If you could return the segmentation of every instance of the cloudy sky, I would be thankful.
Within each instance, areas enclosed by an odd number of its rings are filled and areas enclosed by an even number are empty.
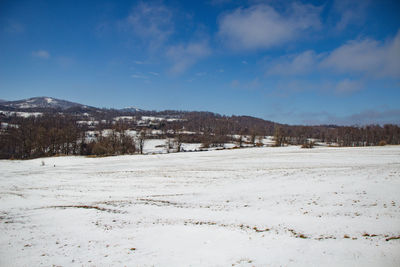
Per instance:
[[[375,1],[362,0],[346,1],[242,1],[238,0],[170,1],[29,1],[1,0],[0,5],[0,99],[12,100],[40,96],[49,96],[101,107],[120,108],[130,106],[153,110],[175,109],[180,110],[204,110],[229,115],[250,115],[288,124],[313,124],[328,123],[343,124],[400,123],[400,2],[387,0]]]

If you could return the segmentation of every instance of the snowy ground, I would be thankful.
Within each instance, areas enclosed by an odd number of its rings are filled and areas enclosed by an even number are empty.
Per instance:
[[[49,158],[24,161],[0,161],[0,266],[227,266],[400,266],[400,239],[390,239],[400,236],[400,145],[369,148],[319,148],[308,150],[295,147],[273,148],[260,148],[153,155],[141,155],[100,158],[69,157]]]

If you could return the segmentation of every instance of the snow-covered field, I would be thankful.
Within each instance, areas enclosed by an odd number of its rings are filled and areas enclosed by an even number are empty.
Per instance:
[[[0,266],[309,266],[400,266],[400,239],[393,239],[400,236],[400,146],[364,148],[319,148],[308,150],[295,147],[273,148],[260,148],[153,155],[138,155],[101,158],[67,157],[49,158],[24,161],[0,161]]]

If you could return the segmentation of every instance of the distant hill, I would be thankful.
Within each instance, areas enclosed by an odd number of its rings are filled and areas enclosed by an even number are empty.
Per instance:
[[[125,107],[127,108],[120,109],[120,111],[125,112],[129,112],[133,113],[137,112],[141,112],[145,111],[136,107]]]
[[[62,154],[97,155],[116,155],[138,153],[143,153],[144,139],[161,139],[162,146],[180,153],[182,144],[201,144],[201,149],[221,149],[232,144],[236,147],[250,147],[270,145],[280,146],[285,145],[300,145],[304,148],[312,148],[315,144],[339,146],[363,146],[393,144],[400,145],[400,127],[395,125],[354,127],[329,125],[313,126],[287,125],[249,116],[241,116],[233,115],[229,116],[203,111],[181,111],[173,110],[155,111],[143,110],[133,107],[122,109],[116,109],[98,108],[49,97],[36,97],[28,99],[0,102],[0,159],[13,158],[23,159]]]
[[[248,132],[251,128],[253,131],[262,132],[271,135],[275,126],[280,125],[274,122],[249,116],[225,116],[211,112],[197,111],[181,111],[173,110],[155,111],[145,110],[135,107],[128,107],[121,109],[110,109],[93,107],[77,103],[50,97],[33,97],[33,98],[11,101],[0,102],[0,112],[5,116],[19,112],[27,116],[34,113],[47,113],[52,114],[61,112],[65,114],[72,114],[76,117],[86,121],[89,117],[93,120],[102,121],[100,120],[112,121],[121,116],[135,116],[140,120],[141,116],[149,117],[147,119],[153,120],[152,127],[159,124],[165,124],[166,121],[175,125],[174,127],[182,128],[190,131],[197,132],[201,128],[211,132],[218,128],[222,131],[235,129],[235,132]]]
[[[2,106],[11,107],[17,109],[34,109],[41,108],[41,109],[45,108],[60,109],[65,110],[70,108],[77,107],[85,108],[86,106],[81,104],[49,97],[35,97],[27,99],[12,101],[6,101],[0,102]]]

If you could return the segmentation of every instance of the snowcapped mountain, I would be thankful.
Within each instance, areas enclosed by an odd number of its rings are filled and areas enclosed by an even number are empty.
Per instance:
[[[32,98],[14,101],[7,101],[1,102],[1,105],[4,106],[20,109],[44,108],[59,108],[63,110],[68,109],[74,107],[83,107],[83,108],[87,107],[81,104],[59,99],[48,97],[34,97]]]

